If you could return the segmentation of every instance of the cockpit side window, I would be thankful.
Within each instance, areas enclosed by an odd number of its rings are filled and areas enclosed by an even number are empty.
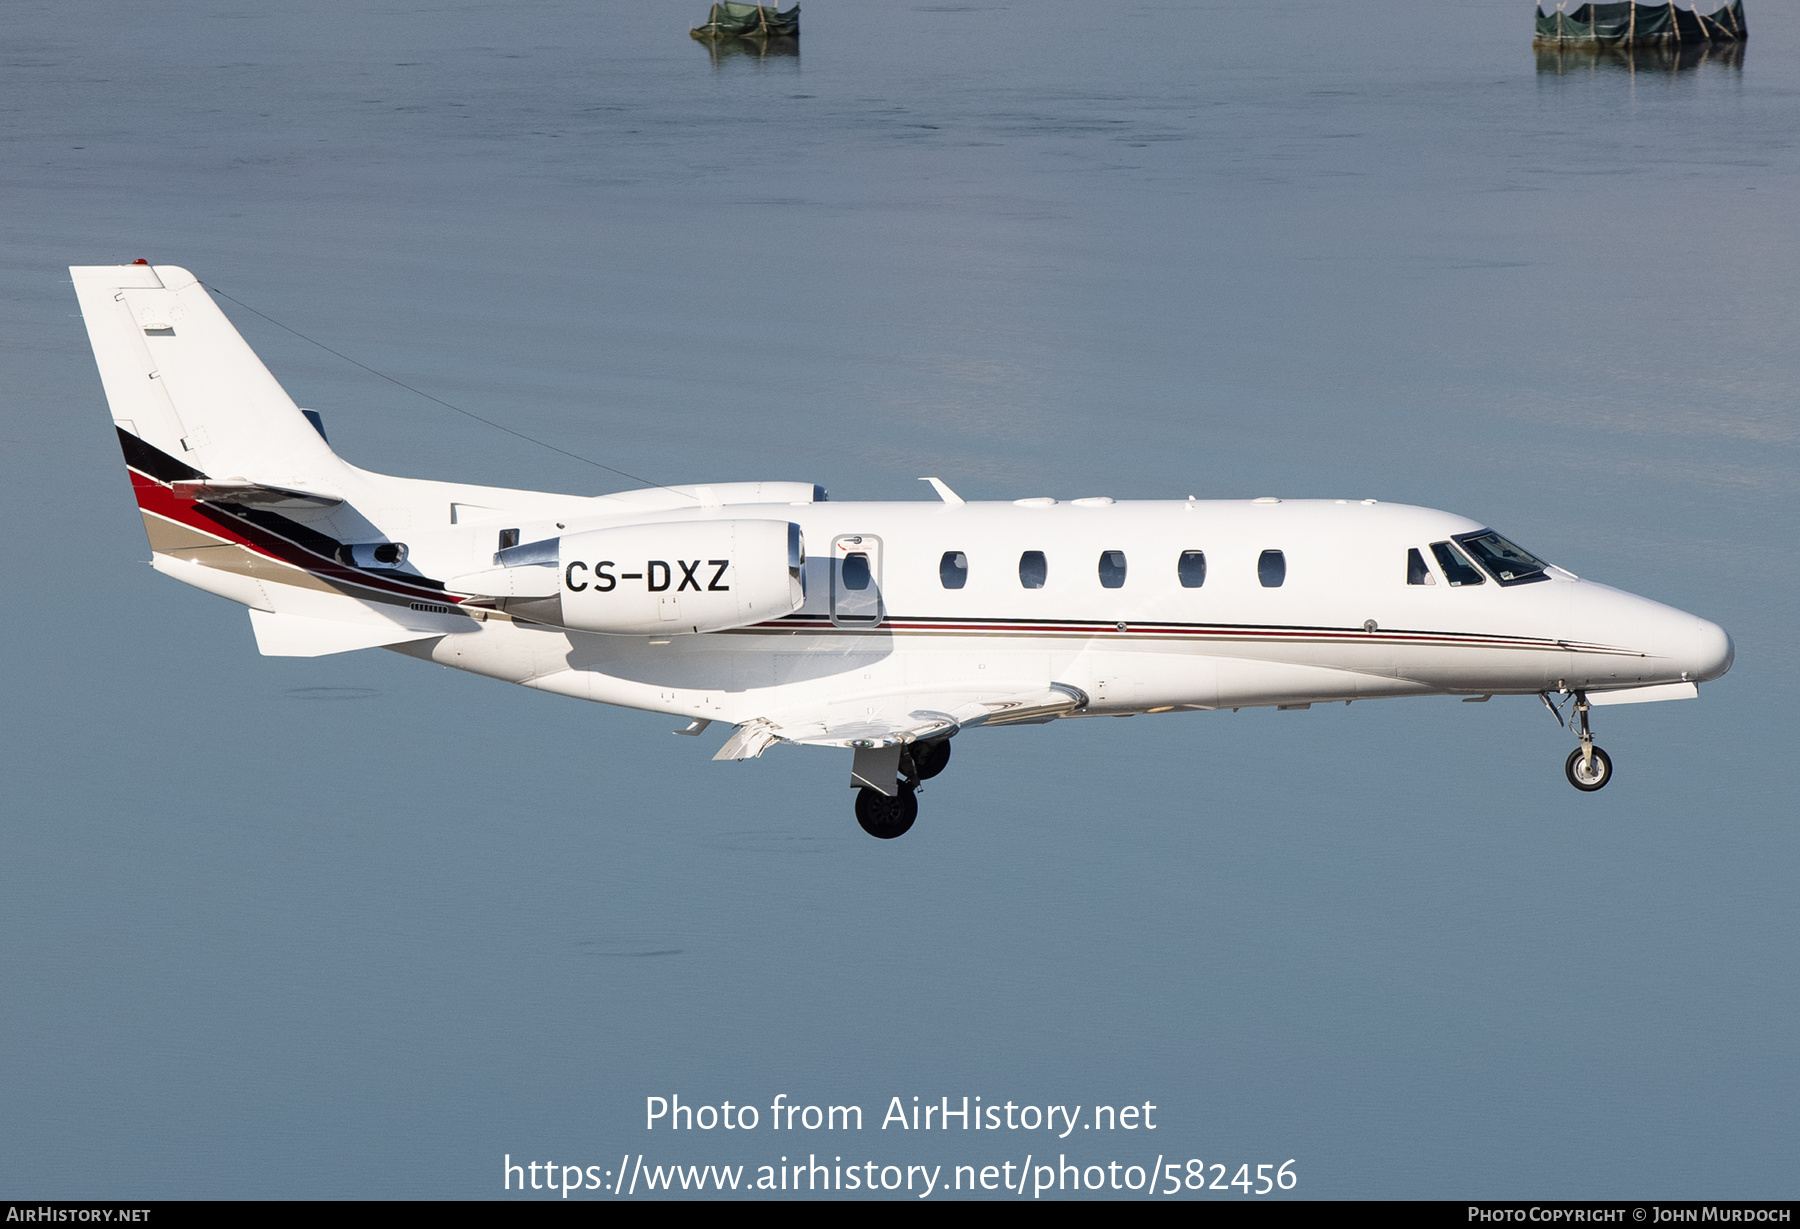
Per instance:
[[[1503,587],[1549,579],[1546,563],[1491,530],[1484,530],[1477,533],[1457,535],[1454,540],[1462,545]]]
[[[1483,574],[1475,568],[1458,548],[1449,541],[1432,543],[1430,548],[1451,587],[1473,586],[1483,584]]]
[[[1436,579],[1417,548],[1409,548],[1407,552],[1407,585],[1412,586],[1428,586],[1436,584]]]

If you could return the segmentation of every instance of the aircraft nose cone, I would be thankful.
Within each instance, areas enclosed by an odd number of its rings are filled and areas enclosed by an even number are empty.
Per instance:
[[[1693,666],[1688,677],[1697,682],[1705,682],[1722,676],[1729,671],[1734,660],[1735,650],[1734,644],[1728,633],[1718,625],[1696,617],[1695,621]]]

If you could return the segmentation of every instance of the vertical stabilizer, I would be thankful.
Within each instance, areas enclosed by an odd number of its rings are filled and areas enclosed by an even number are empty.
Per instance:
[[[342,467],[337,457],[191,273],[175,266],[76,266],[70,270],[115,424],[122,430],[210,478],[301,488],[330,487]]]

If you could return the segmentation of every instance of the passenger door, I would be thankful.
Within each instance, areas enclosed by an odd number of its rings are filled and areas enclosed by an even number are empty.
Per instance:
[[[832,542],[831,620],[837,626],[878,626],[885,615],[881,588],[882,568],[882,548],[880,539],[870,535],[840,535]]]

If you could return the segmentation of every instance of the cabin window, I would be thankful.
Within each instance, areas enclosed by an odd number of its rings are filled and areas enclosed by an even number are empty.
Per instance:
[[[1042,551],[1027,551],[1022,553],[1019,563],[1019,576],[1022,587],[1029,589],[1040,589],[1045,586],[1047,578],[1047,559]]]
[[[498,550],[504,550],[520,545],[520,530],[516,528],[500,530],[498,534]]]
[[[962,589],[966,584],[968,572],[968,561],[965,553],[956,551],[947,551],[942,556],[940,563],[940,578],[942,586],[946,589]]]
[[[1451,543],[1446,541],[1431,544],[1431,548],[1451,587],[1481,585],[1484,577],[1469,561],[1466,556]]]
[[[1285,556],[1281,550],[1266,550],[1261,553],[1258,563],[1258,578],[1263,587],[1279,587],[1284,584],[1286,572]]]
[[[1124,552],[1116,550],[1108,550],[1101,553],[1098,564],[1098,576],[1103,587],[1111,589],[1121,588],[1125,582],[1127,570],[1127,562]]]
[[[843,587],[848,590],[860,591],[868,589],[872,579],[872,574],[868,555],[861,552],[854,552],[845,556],[842,563],[841,574]]]
[[[1204,585],[1206,574],[1206,563],[1204,553],[1198,550],[1182,551],[1178,561],[1178,575],[1182,588],[1198,588]]]
[[[1435,585],[1436,581],[1418,548],[1409,548],[1407,554],[1407,585],[1412,586],[1426,586]]]
[[[1503,587],[1548,579],[1547,564],[1489,529],[1473,534],[1457,535],[1455,539],[1486,568]]]

